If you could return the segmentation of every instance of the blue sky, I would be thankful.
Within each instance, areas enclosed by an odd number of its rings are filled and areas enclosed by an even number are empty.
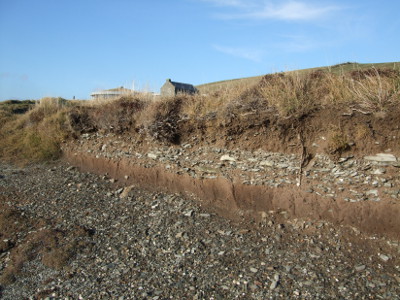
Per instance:
[[[380,62],[399,61],[400,45],[398,36],[400,32],[400,1],[386,0],[379,1],[359,0],[348,1],[270,0],[60,0],[0,0],[0,100],[11,99],[37,99],[47,96],[87,99],[92,91],[120,86],[130,87],[134,84],[136,89],[146,89],[157,92],[167,78],[177,81],[199,84],[221,80],[253,76],[280,71],[328,65],[349,61],[365,62]]]

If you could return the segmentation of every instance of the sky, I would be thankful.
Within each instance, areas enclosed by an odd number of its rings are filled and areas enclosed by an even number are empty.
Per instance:
[[[68,99],[89,99],[92,92],[121,86],[142,90],[157,92],[167,79],[196,85],[216,81],[261,75],[275,72],[330,65],[346,62],[374,63],[400,61],[400,1],[386,0],[319,0],[108,0],[0,0],[0,100],[13,99],[39,99],[43,97],[62,97]]]

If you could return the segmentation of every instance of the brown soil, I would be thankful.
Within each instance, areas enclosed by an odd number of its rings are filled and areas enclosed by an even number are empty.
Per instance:
[[[261,222],[267,213],[268,219],[277,222],[283,219],[292,219],[297,218],[317,220],[327,220],[338,225],[348,225],[356,227],[365,232],[385,235],[392,238],[400,239],[400,204],[393,202],[367,202],[351,203],[318,197],[317,195],[306,193],[307,185],[300,188],[270,188],[263,186],[252,186],[240,184],[235,178],[231,180],[220,177],[216,179],[196,179],[185,174],[181,175],[169,173],[163,167],[147,168],[134,165],[127,160],[115,160],[100,158],[82,154],[76,155],[65,151],[65,158],[71,163],[80,167],[82,171],[88,171],[100,174],[106,174],[118,180],[118,184],[125,186],[133,185],[150,190],[160,190],[171,193],[180,193],[190,197],[195,196],[205,206],[228,218],[235,220],[247,219]]]
[[[273,152],[292,153],[299,153],[301,149],[299,134],[304,141],[306,147],[314,152],[332,154],[339,156],[345,152],[359,156],[382,152],[388,149],[395,155],[400,156],[400,107],[395,106],[385,112],[370,114],[354,108],[339,110],[332,108],[317,110],[299,118],[291,118],[283,119],[279,117],[273,111],[260,114],[254,111],[232,116],[228,121],[222,123],[218,120],[204,120],[195,124],[191,121],[183,122],[180,129],[181,143],[190,142],[193,136],[200,136],[203,141],[232,149],[236,148],[245,149],[250,151],[260,149]],[[349,146],[342,149],[332,141],[332,133],[342,134]],[[319,147],[311,147],[315,143]]]

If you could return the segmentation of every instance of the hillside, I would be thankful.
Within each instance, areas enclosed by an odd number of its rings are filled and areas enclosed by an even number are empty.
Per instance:
[[[337,74],[351,72],[351,71],[368,69],[373,67],[378,68],[384,68],[391,69],[400,70],[400,62],[376,63],[363,63],[350,62],[346,63],[338,64],[332,66],[320,67],[313,68],[307,69],[296,70],[284,72],[285,73],[295,72],[304,73],[320,70]],[[239,87],[253,85],[258,83],[264,75],[256,76],[214,82],[197,85],[196,87],[200,92],[205,93],[210,93],[239,86]]]

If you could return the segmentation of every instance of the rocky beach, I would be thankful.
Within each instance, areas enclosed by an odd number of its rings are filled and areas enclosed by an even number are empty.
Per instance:
[[[82,171],[64,161],[51,165],[35,165],[23,168],[2,164],[0,174],[1,216],[0,223],[2,227],[1,238],[0,268],[2,284],[1,299],[334,299],[399,299],[400,289],[399,240],[377,234],[368,234],[348,225],[336,225],[328,221],[293,217],[284,212],[269,211],[259,220],[243,217],[229,220],[223,217],[209,205],[201,206],[203,202],[176,194],[146,191],[136,186],[121,184],[121,180],[107,174],[97,175]],[[280,157],[269,155],[269,160],[278,159],[282,165],[289,162]],[[280,164],[276,171],[290,172],[290,165],[284,169]],[[146,154],[146,160],[155,161],[156,157]],[[166,157],[160,152],[155,152],[158,158]],[[218,153],[218,164],[224,153]]]

